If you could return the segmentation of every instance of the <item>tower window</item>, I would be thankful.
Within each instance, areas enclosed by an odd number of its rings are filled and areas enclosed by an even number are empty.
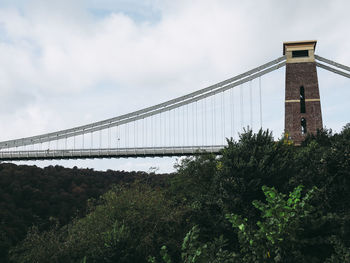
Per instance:
[[[300,89],[300,113],[306,113],[305,100],[305,91],[303,86],[301,86]]]
[[[296,51],[292,51],[292,56],[293,58],[304,57],[308,57],[309,55],[309,51],[307,50],[294,50]]]
[[[306,120],[303,116],[303,118],[301,118],[301,132],[302,134],[306,134],[307,132],[307,125]]]

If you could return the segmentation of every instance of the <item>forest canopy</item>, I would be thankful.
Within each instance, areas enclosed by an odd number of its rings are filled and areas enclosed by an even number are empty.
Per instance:
[[[334,134],[329,130],[321,130],[315,135],[308,136],[300,147],[283,138],[276,142],[269,131],[261,130],[255,134],[249,130],[240,135],[239,141],[228,140],[227,145],[220,156],[205,154],[184,159],[177,166],[177,173],[170,175],[131,174],[110,171],[95,177],[92,170],[86,171],[86,176],[78,176],[83,170],[54,167],[44,169],[3,164],[0,168],[2,187],[9,188],[2,197],[2,207],[10,206],[23,209],[23,229],[17,229],[18,240],[5,246],[6,239],[16,227],[9,227],[7,220],[1,227],[6,230],[1,240],[3,252],[11,246],[7,259],[11,262],[350,262],[350,127],[348,123],[339,134]],[[12,175],[20,173],[26,182],[25,186],[10,176],[5,176],[10,168]],[[44,195],[39,184],[51,185],[50,180],[56,180]],[[109,188],[99,180],[110,175],[113,180],[106,179],[107,184],[114,183],[113,187]],[[76,175],[57,175],[57,168]],[[23,199],[34,200],[27,207],[23,207]],[[61,180],[61,190],[56,190],[57,180]],[[51,195],[61,195],[55,199],[46,198]],[[56,171],[56,177],[51,176],[51,171]],[[0,211],[14,211],[9,208]],[[49,200],[47,204],[40,203]]]

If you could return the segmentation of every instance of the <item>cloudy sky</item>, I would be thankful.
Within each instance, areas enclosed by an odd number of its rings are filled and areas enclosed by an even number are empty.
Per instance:
[[[287,41],[317,39],[316,53],[322,56],[350,66],[349,0],[312,0],[308,1],[290,0],[237,1],[233,0],[210,1],[124,0],[0,0],[0,140],[13,139],[72,127],[112,117],[158,103],[210,85],[241,73],[282,55],[282,42]],[[350,80],[319,69],[319,78],[324,125],[337,131],[349,121]],[[282,134],[283,126],[284,68],[263,79],[263,97],[266,121],[277,138]],[[151,167],[158,167],[160,172],[171,171],[175,158],[96,160],[58,162],[66,166],[92,167],[98,169],[147,170]],[[37,165],[57,164],[55,162],[38,162]]]

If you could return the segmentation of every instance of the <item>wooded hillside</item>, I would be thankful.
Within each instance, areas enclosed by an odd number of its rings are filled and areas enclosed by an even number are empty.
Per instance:
[[[69,223],[73,218],[80,217],[86,214],[86,208],[88,199],[97,198],[112,188],[113,184],[122,185],[128,185],[134,182],[135,180],[152,185],[157,183],[162,184],[166,176],[156,176],[148,174],[144,172],[129,172],[108,170],[107,172],[94,171],[93,169],[79,169],[75,167],[71,169],[58,166],[50,166],[43,169],[35,166],[17,165],[8,163],[0,164],[0,217],[1,221],[0,230],[0,262],[7,262],[7,255],[9,247],[14,246],[25,237],[27,232],[32,226],[36,226],[41,231],[47,230],[51,227],[57,225],[61,226]]]
[[[0,172],[2,189],[9,188],[2,195],[2,207],[10,206],[5,214],[20,215],[4,222],[1,226],[10,241],[11,233],[19,225],[24,225],[17,233],[19,241],[31,225],[25,239],[10,250],[9,259],[13,262],[313,262],[350,262],[350,125],[346,125],[340,134],[332,134],[329,130],[321,131],[315,136],[309,136],[299,148],[285,138],[276,143],[268,131],[261,131],[257,134],[248,131],[240,136],[240,141],[229,141],[221,156],[203,155],[183,160],[174,175],[165,176],[116,172],[109,171],[96,176],[92,170],[67,169],[60,167],[50,167],[43,169],[32,167],[17,167],[13,165],[3,165]],[[20,184],[17,178],[25,178],[26,184]],[[112,182],[116,185],[103,194]],[[97,197],[94,201],[85,202],[89,197]]]

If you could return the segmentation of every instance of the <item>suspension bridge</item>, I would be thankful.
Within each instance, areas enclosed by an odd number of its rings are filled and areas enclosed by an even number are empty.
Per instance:
[[[262,127],[262,96],[261,77],[283,67],[290,63],[302,69],[306,64],[327,70],[350,79],[350,67],[335,62],[317,55],[313,53],[316,41],[310,49],[306,44],[311,42],[298,42],[290,42],[285,54],[280,57],[241,74],[191,93],[156,105],[112,118],[68,129],[27,137],[4,141],[0,142],[0,161],[42,160],[63,159],[96,158],[144,157],[167,156],[181,156],[198,154],[204,152],[219,153],[224,147],[226,140],[242,129],[242,127],[257,125]],[[305,114],[305,103],[307,109],[315,103],[321,104],[319,98],[312,98],[307,95],[308,84],[306,84],[295,93],[294,99],[287,99],[288,88],[286,88],[286,116],[285,121],[291,123],[290,129],[299,131],[298,119],[296,129],[287,115],[288,107],[292,104],[301,105],[301,114]],[[312,126],[314,116],[300,115],[301,119],[301,133],[307,133],[306,124],[306,118],[308,118],[309,132],[316,128]],[[295,79],[308,78],[308,74],[296,73]],[[286,87],[293,81],[286,74]],[[253,93],[252,81],[258,84]],[[294,107],[291,111],[292,117],[296,115]],[[247,99],[249,107],[242,107]],[[315,114],[314,110],[310,110],[311,114]],[[306,91],[304,96],[304,86]],[[287,123],[284,127],[289,127]]]

